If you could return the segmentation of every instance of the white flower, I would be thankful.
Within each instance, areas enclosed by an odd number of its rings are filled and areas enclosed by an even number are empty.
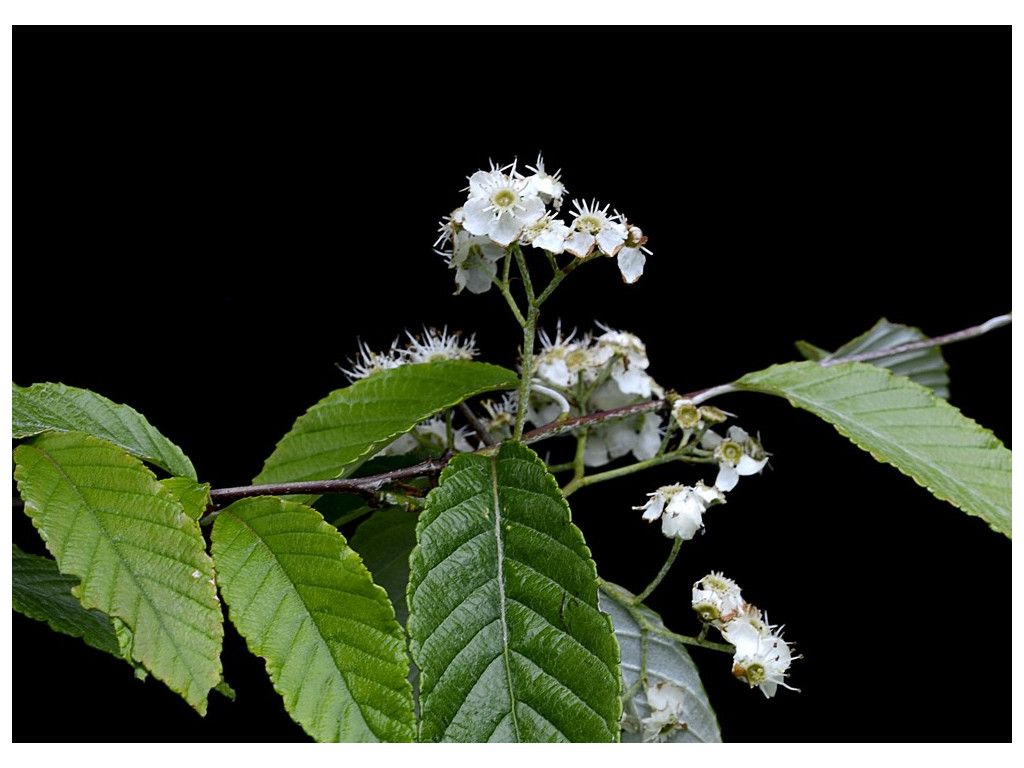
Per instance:
[[[524,227],[536,222],[545,212],[544,203],[536,191],[523,178],[515,178],[514,162],[511,175],[506,175],[499,169],[493,169],[489,172],[479,171],[469,177],[469,198],[463,208],[464,226],[471,234],[489,236],[495,243],[506,247],[519,237]]]
[[[504,440],[510,438],[515,424],[517,411],[518,393],[514,392],[508,392],[503,395],[501,400],[497,402],[489,399],[482,401],[481,405],[486,412],[487,418],[482,420],[482,424],[492,438],[496,441]]]
[[[719,472],[715,482],[716,486],[724,491],[732,490],[737,484],[740,476],[747,476],[760,472],[768,461],[759,442],[738,426],[731,426],[728,431],[728,437],[724,439],[716,433],[710,430],[704,433],[700,443],[702,447],[714,450],[714,456],[719,462]]]
[[[712,572],[693,584],[691,603],[693,610],[698,613],[702,620],[720,627],[740,614],[745,604],[739,586],[719,572]]]
[[[792,653],[786,641],[782,639],[781,634],[774,633],[771,626],[765,623],[735,620],[720,628],[726,640],[735,646],[733,665],[733,674],[738,678],[746,680],[750,687],[759,687],[766,697],[775,696],[778,684],[795,691],[799,690],[783,682],[793,658]]]
[[[651,715],[640,720],[644,741],[666,741],[675,731],[685,729],[688,724],[680,719],[684,713],[686,692],[683,688],[667,681],[662,681],[653,686],[648,686],[646,690],[647,700]]]
[[[588,256],[596,245],[606,256],[614,256],[623,245],[627,237],[626,225],[607,214],[607,206],[599,209],[596,201],[592,201],[589,206],[585,201],[574,201],[575,210],[573,212],[576,217],[572,224],[573,234],[565,241],[565,250],[581,258]]]
[[[460,331],[449,335],[446,326],[441,331],[425,327],[422,335],[414,336],[406,330],[406,334],[410,340],[406,350],[407,361],[411,363],[421,363],[442,360],[470,360],[479,353],[475,345],[475,335],[471,335],[468,339],[462,340]]]
[[[438,250],[439,246],[453,243],[456,234],[462,230],[463,210],[461,207],[456,209],[449,215],[442,218],[438,228],[439,234],[434,244],[434,251],[442,255],[450,256],[450,252]]]
[[[625,245],[617,252],[617,262],[624,282],[631,284],[636,282],[643,273],[647,255],[652,255],[652,252],[643,245],[648,239],[636,225],[626,224],[626,231],[627,235]],[[620,213],[620,219],[626,220]]]
[[[352,382],[362,379],[380,371],[398,367],[406,363],[405,351],[397,348],[397,338],[389,351],[385,353],[378,353],[373,351],[363,342],[359,341],[359,351],[356,359],[349,358],[350,370],[337,366]]]
[[[451,253],[438,252],[448,258],[449,268],[456,269],[455,281],[457,286],[455,293],[460,293],[464,288],[475,294],[480,294],[489,290],[497,273],[497,264],[506,256],[506,250],[495,243],[487,236],[475,236],[464,230],[455,231],[453,239],[453,249]]]
[[[575,330],[563,339],[559,323],[554,340],[549,337],[545,331],[541,330],[539,336],[542,348],[534,359],[536,375],[551,385],[565,389],[574,389],[580,376],[584,375],[584,384],[596,377],[594,370],[596,366],[594,355],[590,349],[591,338],[587,336],[578,341],[573,341]]]
[[[389,456],[400,455],[411,452],[419,448],[424,448],[435,454],[441,454],[448,448],[447,441],[447,427],[445,421],[440,417],[434,417],[417,425],[410,431],[400,436],[375,455],[380,456]],[[453,431],[454,450],[462,452],[474,451],[473,446],[468,442],[465,427]]]
[[[572,231],[563,222],[546,215],[536,222],[525,227],[521,238],[522,242],[541,248],[553,254],[563,253],[566,239]]]
[[[660,415],[652,411],[591,426],[584,453],[584,464],[589,467],[601,466],[630,452],[639,460],[651,459],[660,448],[662,436]],[[643,399],[634,394],[623,392],[614,378],[610,378],[597,387],[589,401],[590,411],[611,410],[633,404]]]
[[[544,202],[551,204],[556,211],[560,208],[562,197],[568,192],[560,178],[561,169],[552,175],[545,172],[542,155],[538,153],[537,166],[526,166],[528,170],[534,171],[534,176],[524,177],[532,191],[539,195]]]
[[[619,385],[619,389],[624,393],[636,394],[644,398],[650,398],[653,390],[662,390],[646,372],[649,365],[645,346],[639,337],[627,332],[617,331],[598,324],[606,332],[595,339],[595,344],[599,359],[606,360],[613,356],[617,358],[611,369],[611,377]]]
[[[711,504],[725,502],[724,494],[716,488],[707,486],[699,481],[696,486],[691,487],[678,484],[660,487],[654,493],[648,494],[651,498],[645,505],[633,508],[644,510],[643,519],[652,522],[660,518],[662,522],[662,531],[665,536],[678,538],[682,540],[690,540],[703,525],[702,515]]]

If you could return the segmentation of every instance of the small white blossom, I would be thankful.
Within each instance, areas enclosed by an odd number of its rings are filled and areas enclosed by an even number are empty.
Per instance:
[[[653,253],[643,245],[648,241],[639,228],[631,224],[626,224],[626,242],[616,254],[617,261],[623,281],[628,284],[635,283],[643,273],[647,256]],[[625,217],[620,214],[619,217],[624,221]]]
[[[701,438],[701,447],[714,450],[714,456],[719,462],[719,472],[714,485],[724,491],[730,491],[737,485],[740,476],[746,476],[759,473],[768,461],[759,441],[737,426],[731,426],[725,439],[709,429]]]
[[[445,421],[440,417],[434,417],[417,425],[410,431],[400,436],[376,454],[378,456],[392,456],[405,454],[420,448],[424,448],[435,454],[441,454],[448,448],[447,441],[447,427]],[[467,438],[467,432],[464,427],[453,431],[453,449],[460,452],[467,452],[475,450]]]
[[[652,522],[661,518],[663,535],[689,541],[703,526],[703,514],[711,504],[726,502],[724,495],[716,488],[707,486],[700,482],[694,487],[677,484],[661,487],[649,495],[651,499],[644,505],[633,509],[644,510],[643,519]]]
[[[782,639],[781,634],[774,633],[771,626],[760,622],[742,621],[737,619],[720,628],[726,640],[735,646],[733,665],[733,675],[744,680],[752,687],[759,687],[766,697],[775,696],[778,684],[791,690],[799,691],[784,682],[793,658],[792,653],[786,641]]]
[[[439,252],[447,257],[449,268],[455,269],[456,295],[466,288],[473,294],[480,294],[489,290],[497,273],[497,264],[506,256],[506,250],[484,235],[474,235],[464,230],[455,231],[452,242],[453,248],[450,253]]]
[[[515,424],[517,411],[518,393],[514,392],[504,393],[501,400],[497,402],[489,399],[480,403],[488,417],[482,421],[483,426],[496,442],[510,438]]]
[[[720,627],[740,614],[745,603],[738,585],[719,572],[712,572],[693,584],[691,603],[693,609],[704,621]]]
[[[516,178],[513,162],[511,175],[507,175],[499,169],[488,171],[478,171],[469,178],[469,198],[463,207],[464,227],[473,235],[485,235],[499,245],[507,247],[519,237],[524,227],[536,222],[545,213],[545,206],[539,195],[524,178]]]
[[[356,359],[349,359],[350,369],[343,368],[338,364],[339,369],[352,381],[365,378],[380,371],[398,367],[406,363],[405,352],[397,347],[397,338],[387,353],[378,353],[373,351],[363,342],[359,341],[359,351]]]
[[[565,243],[565,250],[582,259],[590,254],[596,245],[605,256],[614,256],[626,241],[627,233],[625,225],[614,216],[609,216],[607,212],[608,206],[600,208],[595,200],[588,205],[585,201],[573,201],[575,208],[573,212],[576,217],[571,226],[574,231]]]
[[[551,204],[556,211],[560,208],[562,198],[568,191],[560,179],[561,170],[557,171],[552,175],[547,173],[544,166],[542,155],[538,154],[537,167],[525,166],[535,174],[531,176],[524,177],[531,189],[546,203]]]
[[[613,356],[617,358],[611,370],[611,376],[616,382],[623,393],[636,394],[646,399],[651,397],[653,391],[660,388],[646,372],[649,365],[645,346],[639,337],[627,332],[617,331],[598,324],[606,332],[595,339],[595,344],[599,359],[607,359]]]
[[[522,242],[541,248],[553,254],[560,254],[564,252],[566,239],[571,233],[570,228],[561,221],[546,215],[536,222],[525,227],[521,238]]]
[[[590,348],[591,338],[587,336],[580,340],[574,342],[575,330],[563,339],[560,324],[553,341],[542,329],[539,334],[542,349],[537,354],[534,359],[536,376],[553,385],[565,389],[574,389],[581,375],[585,384],[597,377],[594,368],[599,367]]]
[[[667,681],[663,681],[646,688],[646,696],[651,715],[640,720],[643,732],[643,740],[646,742],[667,740],[676,731],[686,729],[687,725],[682,718],[686,704],[686,693],[683,688]]]
[[[479,353],[475,345],[475,335],[471,335],[468,339],[461,339],[461,333],[457,332],[449,335],[446,326],[440,331],[425,326],[422,334],[414,336],[406,330],[406,334],[410,340],[406,349],[406,355],[408,363],[421,363],[442,360],[470,360]]]

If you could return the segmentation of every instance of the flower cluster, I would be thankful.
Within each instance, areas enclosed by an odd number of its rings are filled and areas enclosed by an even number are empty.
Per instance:
[[[516,170],[516,162],[470,175],[467,201],[442,220],[435,250],[448,259],[449,267],[456,270],[456,294],[467,288],[471,293],[482,293],[488,290],[496,278],[498,264],[514,243],[540,248],[552,255],[567,253],[582,259],[597,253],[616,258],[624,282],[633,283],[642,275],[647,256],[651,253],[645,246],[647,239],[639,228],[627,221],[625,216],[593,201],[573,201],[572,220],[568,223],[556,218],[567,191],[560,178],[560,171],[550,175],[544,168],[543,158],[539,156],[536,167],[525,166],[532,174],[525,175]],[[437,250],[440,245],[450,250]]]
[[[664,390],[646,371],[649,365],[645,345],[636,335],[600,325],[601,335],[587,334],[577,339],[574,332],[563,338],[560,327],[553,339],[542,330],[540,336],[542,348],[535,357],[535,382],[528,419],[538,426],[550,423],[568,411],[575,415],[612,410],[664,395]],[[605,422],[592,427],[585,446],[584,465],[592,467],[601,466],[630,452],[639,460],[652,458],[658,451],[662,442],[661,419],[654,411]]]
[[[360,341],[358,357],[349,360],[349,369],[338,366],[352,382],[369,377],[381,371],[392,369],[403,365],[448,360],[470,360],[478,354],[474,335],[464,339],[459,332],[449,333],[446,327],[441,330],[424,327],[422,334],[414,335],[406,331],[407,342],[400,346],[397,338],[387,352],[376,352]],[[400,436],[376,454],[377,456],[400,455],[419,449],[439,455],[449,448],[459,451],[471,451],[476,448],[468,441],[466,428],[453,430],[451,444],[448,439],[448,428],[444,420],[438,416],[416,425],[410,432]]]
[[[678,484],[663,486],[653,493],[649,494],[650,498],[645,505],[633,508],[644,510],[643,519],[652,522],[661,518],[663,535],[671,538],[675,537],[685,541],[693,538],[697,531],[703,527],[703,513],[711,505],[725,502],[724,494],[718,488],[698,482],[696,486],[691,487]]]
[[[686,729],[686,722],[682,719],[687,703],[685,689],[669,681],[662,681],[646,688],[646,696],[651,715],[640,720],[644,741],[666,741],[677,731]]]
[[[694,487],[676,484],[659,487],[644,505],[633,507],[644,512],[643,519],[652,522],[661,519],[664,536],[689,541],[703,526],[703,514],[710,506],[726,502],[724,493],[736,487],[740,476],[759,473],[767,463],[767,457],[759,441],[737,426],[730,427],[726,439],[709,429],[709,425],[721,423],[732,415],[711,406],[698,406],[689,399],[681,398],[672,403],[673,422],[682,430],[680,445],[685,446],[699,435],[699,445],[718,461],[719,471],[714,484],[710,487],[699,481]]]
[[[449,334],[446,326],[441,330],[424,327],[423,333],[415,336],[406,331],[408,341],[400,348],[398,338],[394,341],[388,351],[380,353],[373,351],[364,343],[360,342],[357,358],[349,360],[350,368],[337,367],[353,382],[372,375],[377,372],[394,368],[407,364],[431,362],[441,360],[470,360],[477,355],[478,351],[475,345],[475,336],[463,339],[460,332]]]
[[[770,624],[758,608],[745,601],[737,584],[720,573],[713,572],[693,584],[691,606],[704,623],[718,628],[725,640],[734,646],[733,675],[747,682],[750,687],[759,687],[766,697],[774,696],[779,685],[791,690],[799,691],[783,681],[794,658],[788,644],[782,637],[781,628]]]

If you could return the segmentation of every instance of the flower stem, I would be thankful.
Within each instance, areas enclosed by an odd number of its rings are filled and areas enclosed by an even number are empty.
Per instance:
[[[567,496],[583,487],[629,475],[646,469],[675,461],[681,461],[689,463],[712,463],[713,459],[709,456],[693,455],[693,447],[688,445],[684,448],[662,454],[646,460],[636,462],[632,464],[592,475],[574,477],[563,489],[563,495]]]
[[[674,538],[673,545],[669,555],[658,574],[650,584],[638,595],[633,599],[634,605],[639,605],[652,593],[665,577],[673,564],[681,548],[682,543],[682,539],[678,538]]]

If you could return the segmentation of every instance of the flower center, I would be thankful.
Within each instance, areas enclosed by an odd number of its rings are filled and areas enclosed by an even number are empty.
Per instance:
[[[719,453],[721,460],[726,462],[733,466],[737,465],[744,455],[744,448],[738,443],[731,440],[724,440],[719,447]]]
[[[592,215],[588,215],[579,217],[576,222],[576,228],[580,231],[585,231],[591,234],[596,235],[603,228],[603,222],[599,217]]]
[[[516,202],[516,194],[511,190],[506,188],[497,191],[491,198],[491,202],[496,209],[507,210],[512,208]]]
[[[756,663],[746,667],[746,676],[749,683],[753,685],[758,685],[766,679],[766,674],[763,666]]]
[[[701,418],[699,409],[691,403],[683,403],[677,407],[674,415],[681,428],[688,429],[694,429],[699,425]]]

